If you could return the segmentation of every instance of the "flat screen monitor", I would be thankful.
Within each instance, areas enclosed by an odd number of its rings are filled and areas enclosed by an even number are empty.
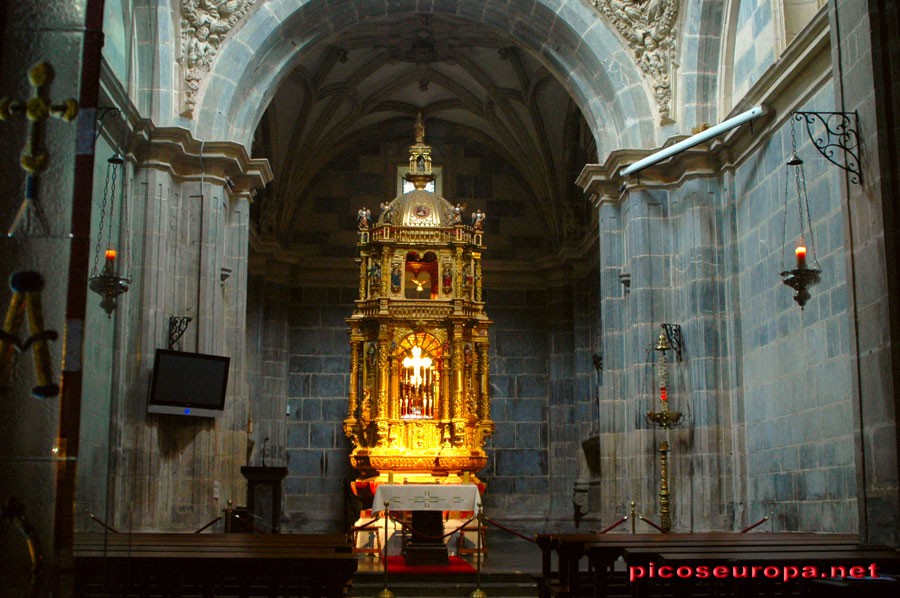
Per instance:
[[[223,413],[230,360],[230,357],[157,349],[151,381],[147,409],[148,413],[183,415],[199,417],[218,417]]]

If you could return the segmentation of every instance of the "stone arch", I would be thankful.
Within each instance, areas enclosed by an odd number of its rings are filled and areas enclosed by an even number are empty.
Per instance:
[[[386,9],[381,3],[354,3],[349,0],[308,0],[299,4],[296,0],[272,0],[254,10],[221,48],[207,76],[190,125],[196,138],[227,140],[249,145],[254,130],[280,82],[298,62],[303,53],[348,28],[387,14],[449,14],[489,28],[502,34],[537,57],[562,83],[583,113],[602,153],[621,147],[652,147],[661,141],[648,90],[628,50],[596,12],[575,0],[561,3],[549,0],[514,0],[499,8],[470,0],[422,2],[399,0]]]
[[[704,122],[713,124],[724,119],[720,104],[720,97],[726,88],[720,71],[722,54],[726,51],[723,41],[723,34],[727,20],[729,0],[686,0],[681,10],[679,48],[678,92],[677,96],[679,120],[685,130]]]

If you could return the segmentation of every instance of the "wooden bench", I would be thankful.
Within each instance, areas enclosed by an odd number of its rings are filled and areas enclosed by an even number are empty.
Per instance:
[[[245,597],[269,595],[340,598],[346,594],[350,578],[357,568],[357,559],[345,534],[176,534],[154,533],[112,534],[76,534],[74,545],[76,576],[76,595],[86,597],[225,596]]]

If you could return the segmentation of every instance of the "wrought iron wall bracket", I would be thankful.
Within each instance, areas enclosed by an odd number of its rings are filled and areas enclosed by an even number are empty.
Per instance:
[[[666,335],[669,345],[675,352],[677,362],[682,362],[683,340],[681,325],[677,324],[663,323],[661,325]]]
[[[858,112],[823,112],[793,111],[795,120],[805,122],[808,136],[820,154],[832,163],[850,173],[851,182],[862,185],[858,116]],[[839,156],[835,155],[836,150],[840,151],[843,157],[843,161],[839,161]],[[824,127],[824,134],[821,134]]]
[[[171,350],[187,329],[188,325],[192,320],[192,318],[187,316],[181,317],[172,316],[169,320],[168,347]]]

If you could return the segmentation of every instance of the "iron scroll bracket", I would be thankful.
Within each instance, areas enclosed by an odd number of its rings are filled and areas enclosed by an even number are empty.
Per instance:
[[[192,319],[193,318],[185,316],[180,317],[173,316],[169,318],[168,347],[171,350],[184,333]]]
[[[808,136],[820,154],[832,163],[849,173],[851,182],[862,185],[858,112],[822,112],[794,111],[794,120],[805,122]],[[838,159],[842,154],[843,162]],[[837,151],[841,153],[836,156]]]
[[[662,327],[666,335],[669,345],[675,352],[677,362],[682,362],[682,357],[683,345],[684,345],[681,326],[679,324],[663,323]]]

